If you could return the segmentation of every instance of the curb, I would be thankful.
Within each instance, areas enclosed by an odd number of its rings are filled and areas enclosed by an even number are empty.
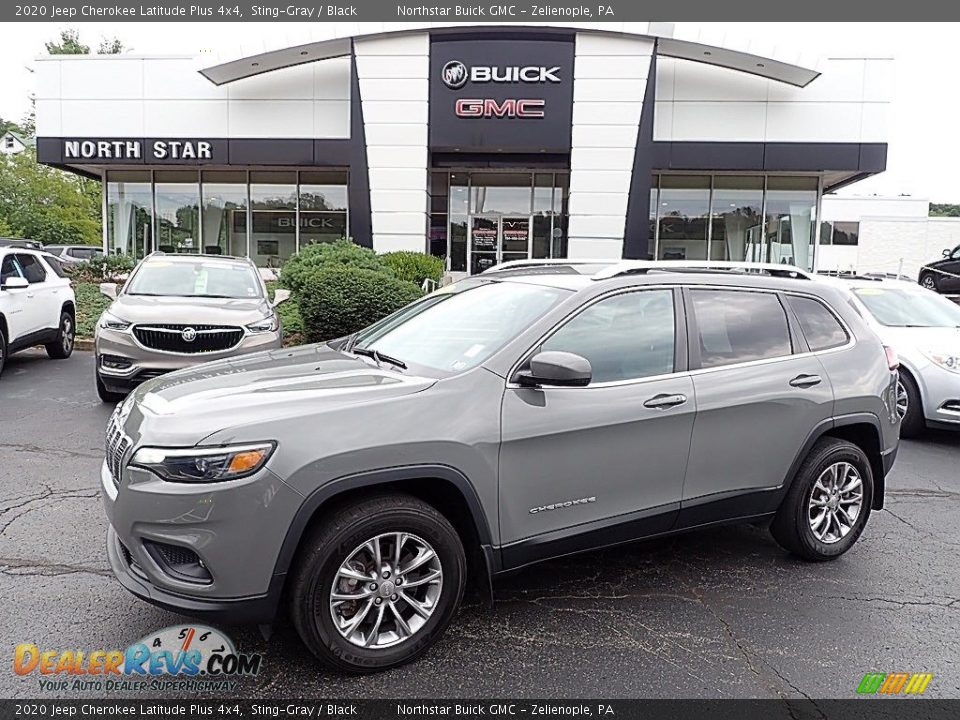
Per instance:
[[[94,340],[91,338],[75,338],[74,347],[75,350],[84,351],[94,351]]]

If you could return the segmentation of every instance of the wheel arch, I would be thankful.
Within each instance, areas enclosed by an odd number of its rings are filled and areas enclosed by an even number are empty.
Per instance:
[[[869,413],[862,413],[833,418],[822,422],[811,432],[791,467],[788,476],[788,481],[785,485],[784,494],[796,479],[800,466],[816,442],[825,437],[830,437],[848,441],[860,448],[866,455],[870,463],[873,476],[873,497],[871,505],[872,509],[879,510],[883,508],[885,489],[885,471],[882,454],[882,437],[879,418]]]
[[[0,332],[2,332],[5,339],[9,342],[9,330],[6,318],[4,314],[0,312]]]
[[[75,320],[76,316],[76,310],[75,301],[68,300],[63,303],[61,308],[61,312],[67,311]]]
[[[455,468],[441,465],[419,465],[384,469],[360,473],[339,478],[322,486],[305,498],[288,529],[274,568],[274,580],[284,587],[286,576],[295,563],[303,541],[312,527],[333,509],[345,502],[376,492],[394,492],[410,494],[432,505],[451,523],[463,542],[468,559],[468,582],[473,579],[483,594],[492,597],[492,576],[498,568],[497,557],[493,550],[491,532],[478,496],[466,476]]]

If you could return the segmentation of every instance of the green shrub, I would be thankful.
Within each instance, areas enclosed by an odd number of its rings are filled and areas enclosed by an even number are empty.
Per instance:
[[[65,269],[75,282],[86,282],[95,283],[116,281],[120,280],[134,269],[136,262],[132,257],[125,255],[108,255],[96,257],[90,260],[70,265],[65,265]]]
[[[420,252],[410,251],[396,251],[380,255],[383,262],[392,269],[394,273],[399,279],[415,283],[420,288],[426,278],[439,283],[444,272],[444,262],[442,258]]]
[[[98,283],[88,282],[78,282],[75,286],[76,308],[76,333],[79,338],[93,338],[95,330],[95,326],[101,314],[113,302],[108,298],[100,293]]]
[[[418,287],[412,283],[400,280],[389,274],[365,268],[349,267],[327,267],[312,272],[302,278],[303,284],[299,297],[299,306],[306,342],[316,342],[348,335],[371,324],[420,297],[422,293]]]
[[[320,243],[308,245],[285,262],[280,275],[281,284],[295,293],[299,293],[303,289],[305,277],[317,270],[332,266],[345,266],[376,271],[389,272],[382,259],[372,250],[356,244],[345,237],[331,243]]]

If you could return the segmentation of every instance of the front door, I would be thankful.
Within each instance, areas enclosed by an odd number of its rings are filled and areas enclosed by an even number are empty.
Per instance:
[[[516,566],[540,557],[571,552],[578,543],[616,542],[669,529],[679,508],[695,414],[693,379],[683,370],[687,353],[676,351],[676,327],[683,328],[678,294],[668,287],[619,293],[594,302],[565,323],[535,350],[574,352],[591,362],[592,380],[587,387],[520,387],[509,383],[502,402],[500,466],[500,522],[505,564]]]
[[[506,261],[530,258],[531,236],[530,216],[475,215],[471,218],[468,261],[471,274],[478,274],[489,268]]]

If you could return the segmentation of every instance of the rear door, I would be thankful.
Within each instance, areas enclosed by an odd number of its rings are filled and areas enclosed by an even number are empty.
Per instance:
[[[834,398],[830,381],[816,355],[809,351],[794,315],[787,310],[785,297],[774,291],[723,288],[692,288],[685,290],[690,322],[690,359],[697,406],[689,464],[684,485],[682,523],[691,524],[766,512],[772,489],[780,487],[813,428],[832,415]]]
[[[686,368],[685,332],[679,291],[667,287],[619,292],[592,302],[563,323],[534,350],[570,351],[590,360],[594,378],[587,387],[524,387],[508,384],[502,404],[502,439],[500,455],[500,519],[505,564],[512,565],[577,549],[575,535],[594,545],[668,529],[675,519],[681,495],[694,414],[693,385]]]
[[[65,286],[54,272],[46,267],[36,254],[18,252],[16,258],[24,276],[30,284],[26,297],[25,313],[30,320],[31,332],[57,328],[59,324],[62,292]]]

